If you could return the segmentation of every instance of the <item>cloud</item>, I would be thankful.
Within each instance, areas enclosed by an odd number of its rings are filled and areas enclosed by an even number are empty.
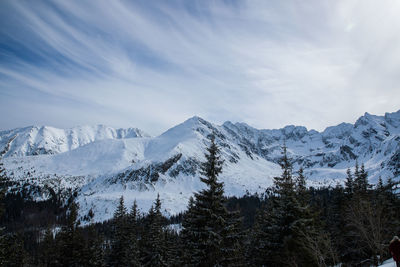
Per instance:
[[[5,1],[0,4],[0,112],[11,116],[1,116],[2,129],[36,123],[62,127],[84,124],[102,123],[120,127],[134,126],[156,134],[196,114],[219,124],[226,120],[243,121],[260,128],[277,128],[291,123],[321,130],[327,126],[345,121],[351,122],[366,111],[379,114],[399,109],[400,90],[398,90],[400,61],[399,35],[400,21],[397,15],[400,10],[398,1],[381,0],[378,7],[375,1],[311,1],[306,3],[297,1],[274,2],[258,1],[153,1],[38,1],[34,3],[27,1]]]

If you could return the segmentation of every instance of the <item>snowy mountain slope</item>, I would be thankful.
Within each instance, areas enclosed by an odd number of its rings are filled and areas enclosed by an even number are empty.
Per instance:
[[[67,129],[61,129],[45,126],[39,127],[33,126],[4,131],[0,131],[0,153],[3,157],[14,156],[28,156],[46,154],[56,154],[72,150],[95,141],[107,139],[121,139],[139,137],[149,137],[149,135],[136,128],[120,129],[116,129],[104,126],[105,125],[98,125],[96,126],[83,126]]]
[[[198,117],[193,117],[174,127],[157,137],[151,138],[138,129],[116,130],[104,126],[84,127],[62,130],[49,127],[31,127],[0,132],[0,144],[4,151],[3,161],[10,176],[14,179],[43,187],[47,186],[61,191],[67,188],[78,190],[78,198],[81,208],[81,215],[85,215],[92,208],[95,212],[97,221],[111,217],[120,195],[124,195],[128,206],[136,199],[142,210],[146,211],[159,192],[167,213],[175,213],[185,209],[189,197],[203,186],[199,179],[199,171],[211,134],[215,136],[225,162],[221,177],[228,195],[242,195],[246,193],[263,192],[265,188],[272,184],[272,177],[280,174],[280,169],[277,163],[281,155],[281,147],[285,143],[295,164],[295,170],[303,166],[311,184],[336,184],[344,179],[347,167],[354,167],[356,161],[365,164],[372,183],[379,177],[400,177],[400,111],[379,116],[366,114],[358,119],[354,125],[343,123],[320,132],[299,126],[289,126],[275,130],[259,130],[242,123],[226,122],[221,126],[210,123]]]
[[[354,125],[344,123],[328,128],[321,133],[313,130],[308,131],[305,127],[288,126],[278,130],[258,130],[242,123],[233,124],[228,122],[223,125],[235,136],[237,142],[254,154],[276,163],[279,158],[282,144],[286,143],[289,152],[295,163],[296,168],[303,166],[311,177],[316,179],[325,177],[336,178],[342,178],[347,167],[353,167],[356,161],[365,164],[372,180],[376,181],[379,175],[386,176],[398,175],[399,164],[400,138],[400,111],[393,113],[387,113],[383,116],[375,116],[367,113],[358,119]]]
[[[79,200],[80,205],[84,211],[91,209],[96,213],[96,219],[110,217],[110,212],[115,208],[119,196],[123,195],[129,206],[135,198],[143,211],[147,211],[159,192],[167,213],[172,214],[185,209],[189,198],[193,193],[202,189],[204,185],[200,182],[199,175],[200,164],[204,159],[205,148],[209,145],[209,137],[211,133],[217,136],[216,140],[221,150],[221,156],[225,161],[223,173],[220,178],[224,182],[227,195],[243,195],[247,192],[262,192],[272,184],[272,177],[280,174],[280,167],[276,164],[259,157],[251,158],[239,147],[233,143],[228,144],[228,139],[223,135],[227,133],[222,127],[213,125],[198,117],[194,117],[169,130],[157,138],[146,140],[145,148],[143,154],[145,159],[134,163],[122,171],[111,176],[105,175],[93,181],[82,188]],[[98,206],[94,203],[103,203]]]

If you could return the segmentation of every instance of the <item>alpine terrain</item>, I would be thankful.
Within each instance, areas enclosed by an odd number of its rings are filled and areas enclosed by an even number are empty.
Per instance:
[[[353,168],[357,162],[365,165],[371,183],[376,183],[379,177],[399,179],[400,173],[400,111],[377,116],[366,113],[353,124],[345,123],[326,128],[323,132],[308,130],[304,127],[290,125],[281,129],[267,130],[256,129],[244,123],[232,123],[228,121],[221,125],[216,125],[198,117],[191,118],[156,137],[151,137],[143,131],[135,128],[115,129],[101,125],[76,127],[69,129],[57,129],[49,126],[20,128],[0,132],[0,151],[7,176],[28,190],[34,199],[46,199],[53,193],[64,195],[71,192],[76,192],[82,218],[92,209],[96,222],[111,218],[121,194],[130,206],[135,199],[142,211],[147,211],[159,192],[165,214],[174,214],[185,209],[190,197],[205,186],[199,180],[200,163],[204,161],[205,148],[210,144],[210,135],[214,136],[224,161],[221,179],[224,184],[226,194],[239,196],[249,193],[261,193],[273,183],[273,177],[280,175],[281,171],[278,161],[282,154],[282,146],[286,144],[288,153],[294,164],[294,172],[303,167],[310,186],[316,186],[343,183],[348,167]]]

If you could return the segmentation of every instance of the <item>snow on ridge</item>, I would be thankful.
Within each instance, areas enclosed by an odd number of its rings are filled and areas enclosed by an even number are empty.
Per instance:
[[[63,129],[47,126],[32,126],[5,131],[0,132],[0,150],[2,153],[3,157],[15,157],[36,155],[45,154],[56,154],[61,153],[75,149],[79,147],[98,140],[111,139],[118,139],[142,137],[151,137],[141,130],[136,128],[116,129],[102,125],[96,125],[94,126],[79,126],[67,129]]]
[[[299,126],[287,126],[281,129],[269,130],[258,130],[244,123],[225,122],[221,127],[195,116],[172,128],[157,137],[149,137],[137,129],[114,129],[103,125],[93,126],[82,126],[64,130],[51,127],[29,127],[0,132],[0,151],[7,150],[3,160],[8,174],[12,172],[15,178],[24,179],[38,177],[35,181],[39,185],[56,184],[58,180],[61,185],[79,190],[78,199],[83,217],[91,209],[95,210],[97,222],[111,217],[120,195],[124,195],[128,205],[135,199],[145,212],[159,192],[167,213],[173,214],[186,208],[188,198],[203,187],[199,180],[199,168],[209,143],[209,135],[215,135],[217,144],[221,150],[221,156],[225,161],[221,180],[225,183],[226,194],[238,196],[247,193],[263,192],[267,186],[272,185],[273,177],[280,174],[280,168],[277,162],[281,156],[282,146],[284,142],[293,161],[295,172],[301,166],[305,168],[305,174],[310,180],[311,185],[334,185],[344,179],[348,167],[354,167],[356,161],[364,164],[370,175],[371,182],[375,182],[380,175],[384,178],[400,176],[396,172],[400,150],[400,133],[396,123],[400,122],[400,111],[382,116],[364,115],[354,124],[343,123],[326,129],[322,133]]]

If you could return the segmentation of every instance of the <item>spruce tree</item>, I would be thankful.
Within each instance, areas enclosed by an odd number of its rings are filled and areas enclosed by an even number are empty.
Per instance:
[[[226,219],[225,228],[223,231],[223,242],[222,247],[223,259],[221,265],[224,266],[241,266],[245,265],[244,260],[245,252],[243,248],[243,244],[242,219],[238,211],[233,212],[229,212]]]
[[[305,243],[305,236],[313,237],[315,230],[313,225],[314,219],[308,206],[303,206],[298,199],[298,193],[296,190],[296,183],[292,173],[292,165],[287,153],[287,147],[283,146],[283,155],[280,162],[282,170],[282,175],[278,177],[274,177],[274,185],[268,200],[268,204],[264,216],[259,217],[265,221],[258,222],[265,234],[266,241],[263,250],[265,254],[263,265],[280,265],[293,266],[304,265],[306,266],[315,264],[313,256]]]
[[[127,233],[129,237],[129,266],[140,266],[140,252],[138,244],[138,225],[139,211],[137,205],[136,200],[135,200],[128,215],[128,231]]]
[[[187,210],[183,218],[182,225],[182,229],[180,235],[180,243],[181,257],[180,261],[181,265],[189,265],[192,261],[192,254],[197,247],[197,243],[196,232],[195,230],[198,226],[195,225],[196,221],[194,209],[195,209],[195,201],[193,197],[189,198],[188,206]]]
[[[365,195],[370,187],[369,183],[368,182],[368,174],[365,170],[364,164],[362,164],[360,170],[358,170],[358,165],[356,165],[355,177],[354,181],[355,187],[355,192],[358,194]]]
[[[345,190],[348,195],[348,196],[352,196],[352,195],[354,191],[354,182],[352,174],[350,168],[348,168],[346,174],[347,172],[347,175],[345,183]]]
[[[165,238],[164,231],[162,225],[163,217],[161,211],[161,203],[159,195],[155,201],[154,206],[151,207],[148,215],[149,223],[147,241],[145,245],[145,256],[143,260],[144,266],[168,266],[168,256],[167,249],[165,246]]]
[[[0,226],[0,266],[23,266],[25,259],[24,242],[20,235],[15,233],[5,233],[4,227]],[[0,158],[0,219],[5,211],[4,199],[8,189],[9,181],[5,173],[5,170],[1,161],[1,155]]]
[[[301,167],[298,172],[298,176],[296,178],[296,182],[295,189],[297,193],[299,203],[303,206],[305,206],[309,205],[310,197],[306,187],[306,179],[304,175],[304,171],[302,167]]]
[[[346,249],[344,239],[344,227],[343,227],[346,223],[345,213],[346,211],[346,194],[352,194],[352,190],[348,190],[347,191],[348,187],[344,188],[338,183],[330,192],[329,198],[330,200],[327,204],[328,216],[324,219],[327,224],[327,228],[332,238],[332,242],[335,252],[339,254]]]
[[[265,207],[262,207],[256,214],[255,222],[251,230],[250,234],[250,244],[247,248],[246,255],[247,262],[252,266],[263,266],[267,265],[269,257],[270,250],[268,245],[270,245],[268,238],[269,237],[265,230],[267,221],[266,217],[267,215]]]
[[[4,200],[7,189],[7,180],[5,174],[5,170],[2,162],[0,162],[0,219],[1,219],[5,210]],[[4,229],[1,224],[0,229],[0,264],[3,264],[7,255],[7,246],[6,237],[3,233]],[[1,160],[1,156],[0,159]]]
[[[4,204],[4,200],[6,192],[7,192],[8,180],[5,174],[5,170],[3,166],[3,164],[0,160],[0,218],[3,216],[4,210],[5,209]],[[1,231],[2,231],[1,227],[0,230]],[[1,161],[1,156],[0,159]]]
[[[123,196],[120,196],[119,204],[114,214],[113,219],[113,237],[111,241],[111,250],[110,261],[113,266],[128,266],[130,254],[129,253],[129,238],[127,230],[128,229],[127,220],[127,210],[125,206]]]
[[[39,258],[41,265],[47,267],[54,266],[56,262],[55,255],[56,251],[55,250],[55,243],[52,230],[51,230],[49,226],[46,230],[45,234],[41,243],[40,244],[40,258]]]
[[[83,266],[94,267],[101,267],[105,266],[104,252],[103,247],[103,243],[104,241],[102,237],[97,233],[93,222],[92,222],[88,230],[88,239],[86,243],[85,253],[84,258]]]
[[[208,187],[195,194],[195,201],[190,201],[188,211],[183,221],[182,240],[186,240],[188,248],[186,251],[185,258],[190,261],[185,263],[188,265],[204,266],[230,265],[237,257],[240,244],[239,227],[239,223],[236,219],[239,214],[234,214],[230,215],[224,205],[225,201],[223,194],[224,194],[223,183],[218,181],[218,176],[222,171],[222,167],[223,161],[220,157],[220,152],[215,142],[214,136],[211,136],[211,141],[209,146],[205,155],[206,160],[201,167],[201,181]],[[227,255],[228,251],[232,255]]]
[[[386,213],[388,212],[385,207],[379,199],[380,198],[375,198],[368,181],[368,174],[365,169],[364,164],[361,164],[361,169],[356,162],[354,177],[354,193],[352,198],[348,199],[345,224],[343,225],[345,238],[344,243],[347,248],[343,252],[343,256],[342,260],[351,264],[357,264],[361,261],[368,260],[372,258],[374,262],[377,262],[376,255],[382,255],[382,249],[384,230],[387,226],[385,226],[387,219]]]
[[[58,247],[59,249],[58,260],[61,264],[61,266],[82,266],[81,261],[83,258],[84,244],[84,240],[82,235],[78,228],[78,226],[80,223],[78,219],[78,206],[73,200],[70,205],[69,212],[66,225],[62,227],[62,229],[59,235],[59,241],[60,243]]]

